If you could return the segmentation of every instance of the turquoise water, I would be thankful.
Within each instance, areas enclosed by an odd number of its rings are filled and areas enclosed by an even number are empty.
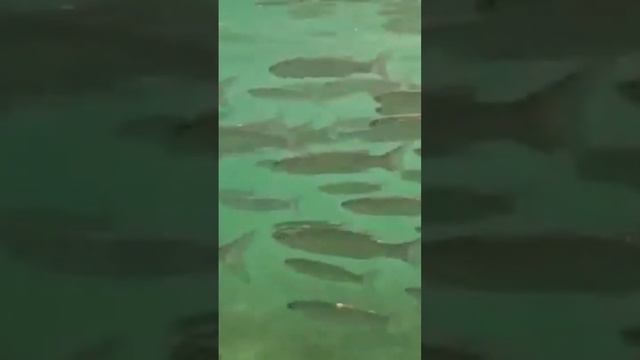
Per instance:
[[[256,166],[258,161],[323,151],[367,150],[374,154],[381,154],[397,146],[394,142],[373,144],[357,141],[332,141],[297,149],[271,149],[221,158],[219,165],[219,186],[221,190],[236,189],[253,191],[257,196],[299,200],[299,209],[267,212],[237,210],[223,204],[219,206],[220,241],[226,244],[249,230],[256,230],[256,237],[244,256],[251,283],[245,283],[223,266],[219,275],[220,353],[224,360],[275,359],[415,359],[419,358],[420,326],[420,305],[404,292],[404,288],[421,284],[418,268],[399,261],[384,259],[361,261],[313,255],[287,248],[272,239],[271,233],[274,223],[295,220],[322,220],[343,223],[349,228],[374,235],[382,241],[398,243],[417,238],[414,228],[420,222],[418,217],[373,217],[353,214],[340,207],[340,202],[350,197],[329,195],[318,190],[318,185],[345,180],[367,181],[383,184],[383,194],[419,196],[419,185],[401,180],[397,174],[378,169],[358,174],[302,176],[278,173]],[[251,2],[221,0],[220,8],[221,37],[219,63],[220,78],[236,77],[236,81],[224,91],[229,105],[222,110],[221,126],[257,122],[278,116],[289,126],[310,123],[313,128],[324,128],[337,120],[359,117],[375,119],[375,103],[368,94],[357,94],[322,103],[254,98],[246,92],[251,88],[285,86],[301,81],[277,78],[267,70],[278,61],[297,57],[348,56],[358,60],[371,60],[384,50],[390,52],[389,70],[392,80],[420,84],[420,36],[413,34],[395,34],[383,30],[384,19],[377,13],[382,6],[376,2],[328,2],[327,15],[303,19],[295,18],[292,13],[308,12],[323,3],[305,3],[275,6],[257,6]],[[391,316],[394,324],[389,331],[373,332],[329,322],[316,321],[288,309],[285,304],[297,300],[317,300],[343,302]],[[291,271],[283,263],[287,257],[301,257],[326,261],[360,273],[376,269],[380,273],[373,288],[321,280]],[[406,168],[420,169],[420,158],[411,152],[405,158]],[[239,40],[237,34],[247,35]]]

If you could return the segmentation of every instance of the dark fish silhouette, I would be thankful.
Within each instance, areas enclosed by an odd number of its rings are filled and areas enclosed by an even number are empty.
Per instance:
[[[423,243],[422,261],[423,281],[428,286],[466,289],[467,290],[507,293],[613,295],[628,294],[640,291],[640,243],[636,236],[622,237],[610,237],[552,233],[532,235],[461,235]]]
[[[578,176],[584,180],[598,182],[623,185],[640,192],[640,170],[636,165],[640,159],[640,146],[635,147],[615,147],[590,149],[581,153],[576,160],[576,169]]]
[[[210,64],[217,54],[212,46],[180,42],[149,34],[143,34],[105,24],[78,21],[78,17],[64,11],[43,11],[17,12],[3,11],[0,15],[0,37],[5,55],[0,60],[0,93],[3,102],[11,106],[38,100],[46,96],[61,96],[92,92],[111,91],[120,85],[125,85],[133,81],[151,78],[178,78],[211,83],[215,78],[215,70]]]

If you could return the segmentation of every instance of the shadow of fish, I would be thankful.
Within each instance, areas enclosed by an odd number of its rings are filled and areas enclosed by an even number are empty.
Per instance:
[[[156,236],[129,234],[122,234],[106,231],[89,231],[83,230],[42,228],[39,234],[15,232],[7,235],[13,240],[2,244],[10,256],[19,261],[53,273],[75,276],[120,279],[139,279],[194,275],[208,275],[215,274],[217,249],[214,244],[210,244],[187,237]]]
[[[423,98],[423,106],[429,109],[429,117],[424,123],[425,138],[423,144],[426,148],[427,156],[442,156],[466,149],[473,145],[503,141],[511,141],[528,147],[533,150],[548,153],[567,148],[575,150],[584,146],[584,106],[588,92],[595,79],[595,72],[590,67],[571,73],[563,78],[521,99],[505,102],[489,102],[479,101],[468,91],[425,94]]]
[[[636,191],[640,191],[640,170],[635,166],[640,158],[640,146],[635,147],[616,147],[589,149],[580,153],[575,162],[576,171],[580,178],[588,181],[623,185]]]
[[[493,217],[500,216],[507,216],[516,212],[517,204],[514,195],[483,192],[448,186],[423,186],[422,193],[430,205],[421,210],[421,214],[423,223],[428,224],[456,224],[486,220]]]
[[[137,33],[101,24],[78,23],[75,17],[60,11],[54,12],[39,11],[14,13],[5,11],[0,14],[0,37],[7,55],[0,58],[0,76],[3,80],[0,86],[0,92],[10,98],[6,100],[12,104],[26,103],[50,95],[69,95],[88,92],[111,91],[118,85],[136,80],[157,77],[175,77],[208,82],[215,78],[215,70],[209,64],[215,56],[215,49],[209,45],[205,46],[177,42],[157,36]]]
[[[640,348],[640,326],[632,326],[626,327],[622,329],[618,332],[619,337],[625,345],[630,346],[636,348]]]

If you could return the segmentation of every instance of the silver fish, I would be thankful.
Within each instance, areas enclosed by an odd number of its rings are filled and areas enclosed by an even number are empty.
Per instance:
[[[287,303],[287,309],[298,312],[312,319],[338,325],[360,327],[368,328],[385,329],[389,326],[390,317],[370,310],[364,310],[348,304],[340,303],[333,303],[324,301],[312,300],[300,300]]]
[[[299,57],[281,61],[269,67],[269,72],[278,77],[285,78],[296,78],[300,79],[309,78],[321,78],[344,77],[355,74],[376,74],[385,79],[389,77],[387,71],[387,63],[390,53],[384,51],[374,59],[369,61],[358,61],[350,58],[342,57],[319,57],[315,58],[305,57]]]

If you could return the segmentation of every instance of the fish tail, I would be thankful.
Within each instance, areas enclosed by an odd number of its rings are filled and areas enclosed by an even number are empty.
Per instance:
[[[420,266],[421,250],[421,239],[419,239],[398,245],[400,250],[397,257],[413,266]]]
[[[391,56],[391,51],[384,51],[379,53],[377,57],[371,61],[371,73],[378,75],[382,78],[386,80],[390,80],[389,74],[387,68],[388,62]]]
[[[255,229],[242,235],[227,245],[226,244],[228,250],[224,257],[222,262],[233,274],[246,283],[250,283],[250,278],[244,259],[244,255],[248,247],[253,241],[255,237]]]
[[[520,141],[537,150],[549,153],[562,147],[574,155],[580,152],[587,146],[587,109],[589,90],[594,89],[597,81],[601,79],[601,72],[602,68],[599,64],[572,72],[560,80],[524,99],[520,104],[523,110],[525,126],[521,126]]]
[[[404,157],[407,152],[412,148],[412,144],[403,144],[386,153],[381,155],[382,163],[382,167],[390,171],[395,172],[399,172],[404,170]]]

